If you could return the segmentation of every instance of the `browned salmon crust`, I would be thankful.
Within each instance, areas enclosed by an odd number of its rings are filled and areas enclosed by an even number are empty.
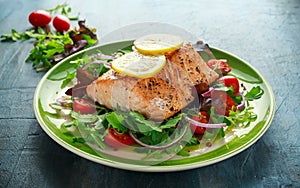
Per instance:
[[[193,48],[190,44],[187,44],[173,53],[166,55],[167,59],[167,62],[165,66],[159,73],[154,76],[149,78],[141,79],[123,75],[112,70],[110,70],[101,76],[87,87],[87,95],[99,103],[111,109],[115,109],[117,108],[126,111],[137,111],[144,115],[147,118],[157,120],[167,119],[180,111],[194,100],[193,92],[195,85],[198,91],[204,91],[208,89],[210,83],[214,81],[218,76],[214,71],[209,68],[201,57]]]
[[[208,67],[205,62],[197,51],[195,50],[194,49],[190,43],[189,43],[184,46],[174,53],[165,55],[170,62],[174,63],[184,71],[186,72],[188,77],[192,83],[196,88],[198,93],[201,93],[207,90],[208,90],[210,84],[214,81],[219,77],[217,73]]]

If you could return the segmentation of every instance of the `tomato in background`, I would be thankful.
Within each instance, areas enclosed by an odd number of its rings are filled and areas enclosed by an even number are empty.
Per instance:
[[[61,32],[68,31],[70,27],[70,22],[69,18],[63,15],[57,15],[53,20],[53,25],[58,32]]]
[[[128,133],[117,133],[119,132],[115,129],[111,127],[110,127],[108,131],[107,135],[105,135],[104,140],[108,145],[113,147],[116,148],[125,147],[123,146],[131,145],[135,142]]]
[[[239,82],[237,78],[232,76],[225,76],[221,77],[218,81],[223,83],[226,87],[228,87],[232,86],[234,90],[234,94],[238,94],[239,92]]]
[[[204,123],[209,123],[209,115],[208,113],[204,111],[200,111],[199,114],[193,116],[192,119],[199,122]],[[195,125],[191,122],[190,123],[190,127],[192,131],[196,134],[200,134],[203,135],[205,133],[206,129],[206,128]]]
[[[79,99],[75,99],[73,103],[73,110],[76,112],[83,114],[91,114],[96,112],[96,109],[94,104],[90,100],[82,98],[77,98]]]
[[[35,27],[43,27],[50,23],[50,22],[52,18],[50,13],[44,10],[37,10],[35,11],[31,13],[30,12],[29,18],[29,22]]]

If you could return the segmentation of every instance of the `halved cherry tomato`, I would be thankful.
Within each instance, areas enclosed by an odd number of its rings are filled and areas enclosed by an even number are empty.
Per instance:
[[[216,90],[212,92],[211,99],[211,106],[214,107],[215,114],[216,113],[220,115],[223,115],[228,116],[229,114],[229,112],[232,108],[235,112],[236,108],[236,105],[232,98],[224,91],[222,91]]]
[[[108,145],[116,148],[125,147],[123,146],[132,145],[135,141],[130,136],[128,133],[124,133],[120,134],[117,130],[111,127],[110,127],[108,131],[107,135],[105,135],[104,140]]]
[[[234,94],[240,93],[239,92],[239,82],[237,78],[232,76],[224,76],[219,79],[218,80],[218,81],[223,83],[226,87],[228,87],[232,86],[234,90]]]
[[[79,99],[75,99],[73,103],[73,110],[76,112],[83,114],[91,114],[96,112],[96,109],[94,105],[90,100],[82,98],[77,98]]]
[[[44,10],[37,10],[35,11],[31,13],[30,12],[29,18],[29,22],[35,27],[43,27],[50,23],[50,22],[52,18],[50,13]]]
[[[216,71],[219,74],[226,74],[230,72],[231,70],[231,68],[227,62],[223,60],[212,59],[208,61],[207,64],[211,69]]]
[[[69,18],[63,15],[57,15],[53,20],[53,25],[58,32],[61,32],[68,31],[70,27],[70,22]]]
[[[209,123],[209,115],[208,113],[204,111],[200,111],[199,114],[193,116],[192,119],[199,122],[204,123]],[[207,128],[197,126],[192,123],[190,123],[190,127],[191,129],[195,134],[199,134],[203,135],[205,133],[206,129]]]

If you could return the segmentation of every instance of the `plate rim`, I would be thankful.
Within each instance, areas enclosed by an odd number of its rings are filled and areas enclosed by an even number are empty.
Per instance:
[[[130,164],[111,160],[98,156],[88,153],[70,145],[52,132],[43,120],[39,111],[38,106],[39,100],[38,96],[42,87],[42,85],[47,78],[49,74],[59,66],[64,63],[68,61],[79,54],[99,48],[108,45],[113,45],[117,43],[124,42],[132,42],[132,40],[121,40],[101,44],[85,49],[79,52],[73,54],[69,56],[51,68],[42,78],[39,82],[36,88],[34,95],[33,105],[35,116],[40,126],[46,133],[49,137],[61,146],[62,146],[69,151],[79,156],[102,165],[116,168],[125,170],[145,172],[171,172],[188,170],[202,167],[217,163],[223,161],[244,151],[247,149],[260,139],[270,127],[275,114],[276,107],[275,102],[275,96],[271,86],[269,83],[258,70],[249,63],[243,59],[231,53],[216,47],[210,45],[210,48],[217,50],[230,56],[241,61],[255,71],[262,80],[266,87],[270,96],[270,111],[269,116],[264,124],[263,128],[259,131],[257,135],[247,142],[240,147],[235,149],[230,153],[212,160],[207,161],[203,162],[193,162],[189,164],[168,165],[162,166],[149,166]]]

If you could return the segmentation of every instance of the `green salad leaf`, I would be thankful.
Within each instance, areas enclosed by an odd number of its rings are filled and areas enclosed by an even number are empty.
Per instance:
[[[162,129],[158,126],[160,125],[154,122],[155,121],[148,120],[141,114],[137,112],[133,111],[129,112],[117,112],[122,114],[124,118],[124,122],[128,128],[129,128],[134,131],[139,132],[146,134],[148,134],[152,131],[158,132],[162,132]]]
[[[72,12],[72,8],[70,7],[69,7],[68,3],[63,3],[65,4],[57,5],[56,7],[46,10],[48,12],[52,14],[55,14],[60,12],[60,14],[65,15],[67,17],[71,20],[78,20],[79,14],[78,12],[78,14],[74,16],[72,16],[68,15]]]
[[[14,29],[12,29],[10,34],[2,34],[0,37],[3,41],[10,41],[15,42],[19,40],[27,40],[31,38],[39,38],[42,36],[39,34],[35,33],[35,31],[34,30],[30,30],[23,32],[19,32]]]
[[[257,118],[257,114],[252,111],[254,108],[255,107],[247,106],[246,108],[241,111],[239,110],[235,110],[237,111],[230,110],[229,115],[228,117],[224,116],[224,122],[228,125],[241,125],[242,127],[246,127],[250,125],[250,123],[255,121]]]
[[[105,116],[110,126],[111,126],[119,131],[119,133],[122,133],[127,132],[128,129],[122,124],[124,117],[121,115],[114,112],[110,112],[112,113],[107,113],[106,116]]]
[[[61,90],[62,89],[68,85],[75,77],[76,76],[76,72],[71,73],[67,72],[67,76],[66,77],[63,81],[61,86]]]
[[[247,101],[251,101],[256,100],[260,98],[261,98],[264,93],[264,92],[263,88],[262,90],[260,86],[255,86],[257,87],[253,87],[250,91],[246,93],[245,98]]]

